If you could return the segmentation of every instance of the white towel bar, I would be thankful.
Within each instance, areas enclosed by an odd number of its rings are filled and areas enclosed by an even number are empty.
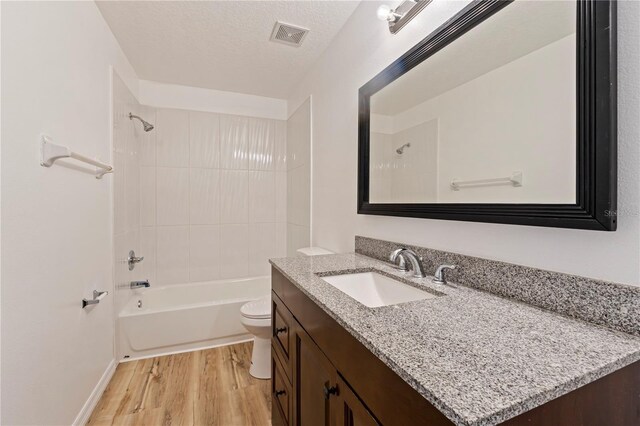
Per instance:
[[[451,181],[450,186],[452,190],[457,191],[464,186],[479,186],[495,184],[508,183],[515,187],[519,187],[522,186],[522,172],[514,171],[511,176],[507,177],[493,178],[473,180],[459,180],[455,179]]]
[[[54,164],[56,160],[64,158],[72,158],[79,161],[90,164],[98,168],[95,175],[96,179],[101,179],[106,174],[114,171],[112,166],[82,155],[72,151],[67,147],[53,143],[49,136],[42,134],[40,138],[40,144],[41,160],[40,164],[44,167],[50,167]]]

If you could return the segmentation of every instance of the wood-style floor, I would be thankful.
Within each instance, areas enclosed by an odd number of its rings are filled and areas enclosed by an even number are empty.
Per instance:
[[[128,362],[119,364],[114,375],[88,421],[87,425],[178,425],[263,426],[271,424],[270,380],[257,380],[249,375],[252,343],[243,343],[213,349]]]

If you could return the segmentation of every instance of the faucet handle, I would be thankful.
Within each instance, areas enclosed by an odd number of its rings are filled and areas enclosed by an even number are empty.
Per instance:
[[[391,262],[395,262],[399,254],[405,249],[401,247],[391,252],[389,259]]]
[[[409,270],[408,269],[404,256],[398,256],[398,260],[396,264],[395,262],[394,265],[398,270],[405,272]]]
[[[401,254],[402,251],[406,249],[400,248],[395,250],[391,253],[389,257],[389,261],[393,264],[395,268],[399,269],[401,271],[407,271],[407,267],[405,258]]]
[[[435,275],[434,273],[433,283],[438,284],[447,284],[446,276],[444,271],[457,269],[457,265],[448,264],[444,264],[439,266],[436,270]]]
[[[135,252],[136,251],[130,250],[129,253],[127,260],[129,270],[132,271],[135,267],[136,264],[144,260],[144,257],[136,257]]]

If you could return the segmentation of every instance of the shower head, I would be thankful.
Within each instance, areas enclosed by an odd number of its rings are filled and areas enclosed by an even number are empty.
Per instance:
[[[410,147],[411,145],[410,143],[406,143],[400,147],[397,150],[396,148],[396,153],[400,155],[402,155],[404,151],[404,149]]]
[[[129,113],[129,117],[131,121],[133,119],[135,118],[139,120],[140,120],[143,125],[143,128],[145,132],[148,132],[154,129],[154,126],[140,117],[131,113]]]

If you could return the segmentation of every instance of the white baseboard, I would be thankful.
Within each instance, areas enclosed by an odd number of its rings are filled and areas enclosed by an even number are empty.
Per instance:
[[[86,424],[88,420],[112,377],[115,372],[118,362],[114,359],[112,359],[96,386],[82,408],[73,423],[74,426],[82,426]]]

